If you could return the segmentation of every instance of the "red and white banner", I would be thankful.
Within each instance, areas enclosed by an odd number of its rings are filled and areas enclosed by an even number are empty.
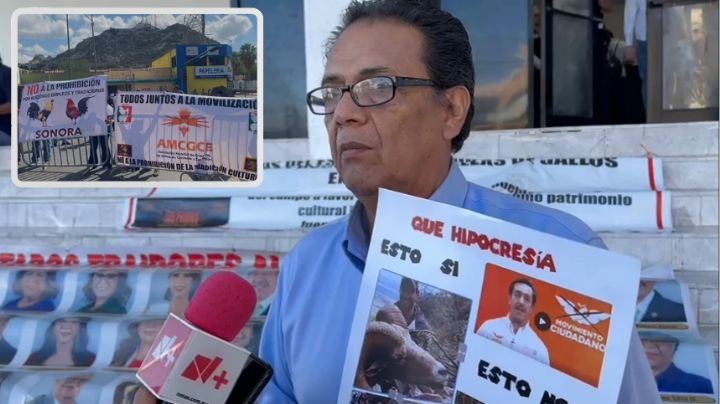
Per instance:
[[[18,117],[19,135],[19,141],[61,139],[91,136],[107,135],[107,76],[95,76],[81,79],[66,81],[51,81],[29,84],[23,87],[20,103],[20,112]]]

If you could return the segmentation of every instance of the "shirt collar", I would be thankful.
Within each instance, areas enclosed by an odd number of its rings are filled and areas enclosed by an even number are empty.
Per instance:
[[[645,312],[646,312],[651,301],[654,297],[655,295],[655,291],[653,290],[648,294],[638,303],[636,308],[636,312],[640,314],[640,317],[644,316]]]
[[[343,244],[347,253],[352,255],[364,262],[368,252],[370,237],[368,230],[368,219],[363,205],[358,200],[349,216]],[[458,207],[463,206],[469,185],[456,163],[452,160],[449,172],[446,178],[429,199],[433,201],[447,204]]]
[[[528,322],[523,326],[519,327],[517,333],[515,333],[513,324],[508,314],[506,317],[507,320],[506,325],[507,326],[510,333],[515,335],[519,335],[520,334],[528,328],[529,322]]]

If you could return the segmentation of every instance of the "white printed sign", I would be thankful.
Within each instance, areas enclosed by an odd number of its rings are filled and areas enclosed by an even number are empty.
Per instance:
[[[625,367],[633,325],[640,264],[638,260],[532,230],[472,212],[383,190],[381,194],[367,261],[364,271],[342,376],[339,403],[394,399],[415,400],[419,402],[453,402],[462,396],[466,402],[505,403],[608,403],[617,401],[623,373],[616,371]]]
[[[195,69],[195,76],[204,78],[215,77],[226,77],[231,76],[231,72],[229,66],[196,66]]]
[[[641,231],[645,232],[670,231],[672,227],[670,203],[671,197],[670,192],[624,192],[610,193],[606,192],[574,193],[525,193],[515,195],[515,197],[554,208],[571,214],[579,218],[595,231]],[[357,199],[351,194],[338,195],[292,195],[231,197],[230,212],[226,227],[230,228],[264,230],[308,229],[318,227],[344,216],[350,212]],[[128,218],[136,218],[137,205],[133,197],[128,204]],[[196,202],[200,198],[171,198],[176,204],[185,199]],[[134,220],[128,219],[121,224],[132,229]]]
[[[64,81],[51,81],[29,84],[23,87],[20,103],[20,110],[18,119],[19,133],[19,141],[61,139],[94,136],[107,135],[107,89],[106,76],[95,76],[76,80]]]
[[[581,158],[559,159],[502,159],[484,160],[463,158],[455,160],[468,181],[487,187],[502,187],[509,193],[534,192],[551,192],[640,191],[663,190],[662,160],[655,158]],[[236,189],[232,190],[218,189],[158,189],[156,195],[161,197],[184,196],[247,196],[310,195],[338,195],[351,193],[343,183],[331,160],[292,160],[265,162],[263,183],[255,189]]]
[[[228,98],[156,92],[119,92],[117,97],[116,142],[116,157],[118,165],[126,166],[156,168],[165,170],[221,174],[247,181],[257,181],[257,144],[256,128],[257,98]]]

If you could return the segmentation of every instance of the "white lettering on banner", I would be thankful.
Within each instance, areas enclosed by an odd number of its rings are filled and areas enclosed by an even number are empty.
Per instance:
[[[82,132],[80,128],[62,128],[58,129],[44,130],[39,130],[35,132],[35,139],[40,139],[57,138],[82,136]]]
[[[317,227],[350,213],[355,201],[354,195],[287,195],[231,196],[231,204],[238,206],[232,210],[226,228],[269,230],[284,230]],[[560,202],[556,199],[550,206],[578,217],[596,231],[672,231],[668,225],[659,225],[672,223],[670,204],[671,196],[669,192],[658,193],[652,192],[635,192],[610,195],[604,193],[582,194],[583,198],[575,198],[574,203]],[[535,193],[532,202],[548,205],[544,201],[554,194]],[[237,193],[233,191],[225,191],[221,193],[209,193],[201,196],[228,196]],[[159,188],[152,196],[168,198],[172,196]],[[613,199],[631,201],[631,204],[617,204],[601,203]],[[186,193],[187,197],[200,197],[199,193]],[[469,233],[459,239],[468,242]],[[531,194],[527,193],[517,197]]]
[[[230,68],[227,66],[196,66],[195,69],[195,77],[221,77],[230,76]]]
[[[206,152],[212,152],[212,143],[200,142],[187,141],[181,140],[170,140],[160,139],[156,147],[159,149],[163,148],[179,150],[197,151]]]
[[[593,194],[603,190],[604,195],[619,195],[630,196],[639,191],[662,190],[662,160],[655,158],[608,158],[599,160],[604,161],[603,166],[542,164],[532,161],[519,161],[511,165],[509,160],[489,160],[492,164],[485,165],[473,162],[460,166],[462,173],[469,181],[482,186],[495,188],[536,203],[547,200],[547,197],[537,195],[537,193],[568,194]],[[218,191],[227,196],[311,195],[350,195],[350,191],[343,185],[332,160],[311,160],[268,161],[264,163],[265,173],[262,186],[255,189],[239,189]],[[184,196],[199,192],[191,189],[174,189],[164,188],[158,190],[158,196]],[[626,198],[603,199],[599,202],[612,205],[636,203]],[[650,186],[650,166],[655,176],[654,187]],[[206,195],[212,190],[203,190],[201,194]],[[581,162],[594,159],[575,159]],[[615,167],[608,161],[616,163]]]

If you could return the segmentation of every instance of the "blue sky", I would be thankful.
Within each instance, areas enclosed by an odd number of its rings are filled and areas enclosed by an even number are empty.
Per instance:
[[[29,61],[36,55],[41,54],[53,56],[67,50],[66,14],[53,15],[27,14],[18,18],[19,59],[21,63]],[[256,17],[251,15],[227,14],[225,15],[206,15],[206,35],[211,38],[221,43],[231,45],[234,51],[238,50],[243,43],[257,44],[257,38]],[[120,14],[93,15],[95,36],[110,28],[131,28],[144,21],[161,29],[176,23],[182,23],[185,19],[185,15],[158,14],[154,15]],[[73,14],[69,16],[70,40],[70,46],[74,47],[84,39],[91,36],[91,27],[89,15],[81,14]]]

